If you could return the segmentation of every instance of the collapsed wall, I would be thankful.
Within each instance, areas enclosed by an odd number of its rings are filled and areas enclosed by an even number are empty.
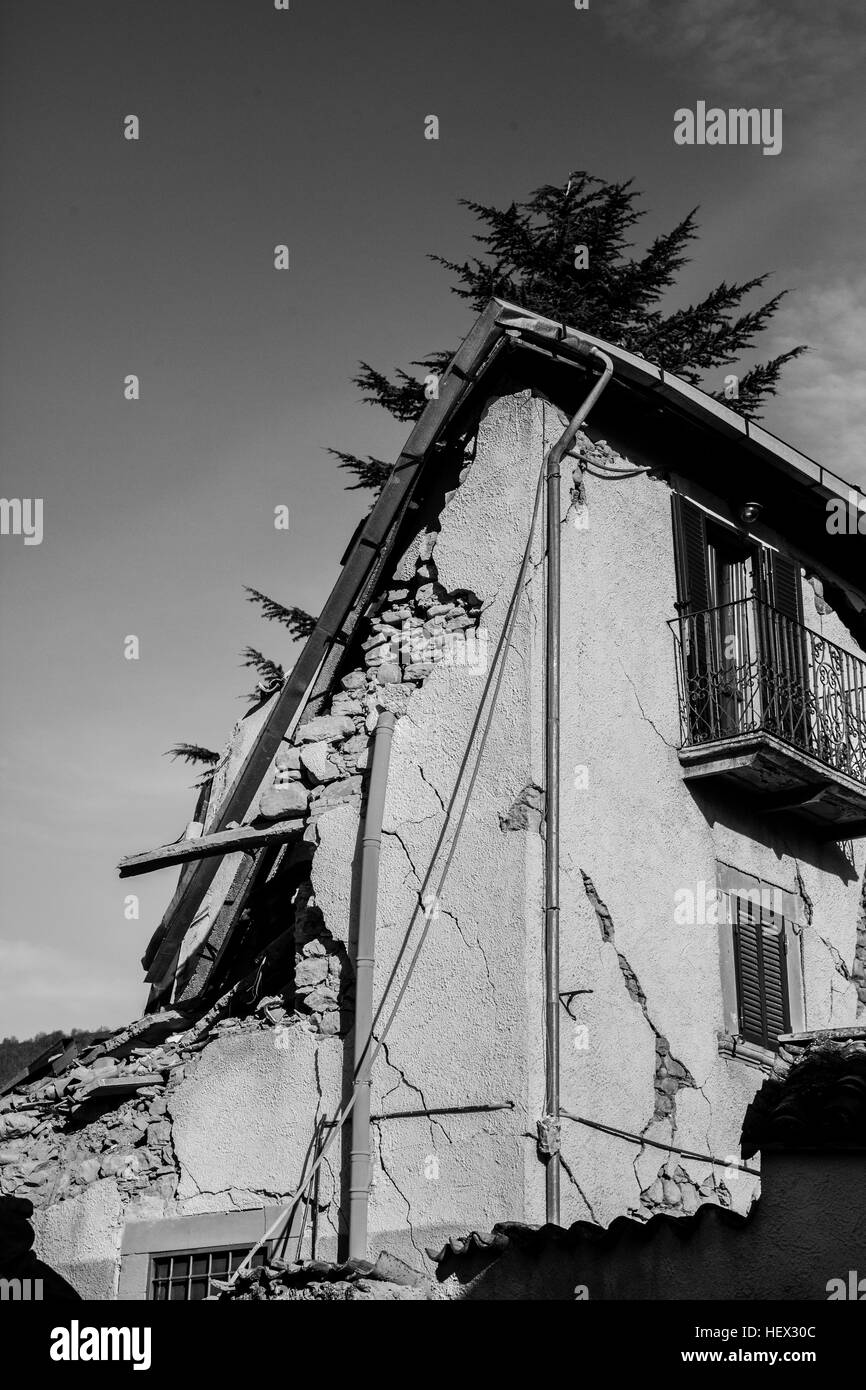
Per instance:
[[[115,1286],[119,1234],[126,1223],[276,1203],[300,1182],[312,1137],[338,1108],[345,1081],[344,1045],[352,1026],[353,984],[349,937],[354,856],[371,735],[383,708],[405,717],[413,696],[439,664],[476,681],[486,662],[487,631],[479,632],[481,603],[471,589],[442,586],[432,557],[436,521],[415,539],[395,578],[378,597],[364,620],[356,665],[342,674],[323,712],[299,727],[275,757],[272,779],[252,812],[256,823],[290,822],[298,829],[271,875],[290,890],[282,906],[283,931],[200,1019],[183,1007],[149,1016],[90,1049],[56,1076],[40,1077],[0,1100],[1,1190],[28,1194],[37,1209],[37,1225],[50,1255],[94,1296],[110,1296]],[[339,1147],[316,1184],[321,1250],[334,1253],[339,1227]],[[380,1068],[389,1077],[379,1088],[379,1100],[405,1087],[417,1107],[420,1094],[384,1054]],[[206,941],[197,941],[186,962],[206,948]],[[270,1085],[257,1081],[277,1069]],[[396,845],[400,828],[388,832]]]

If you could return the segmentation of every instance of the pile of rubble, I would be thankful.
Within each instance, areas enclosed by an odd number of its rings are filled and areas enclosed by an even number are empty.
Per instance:
[[[120,1192],[131,1198],[143,1190],[163,1198],[172,1198],[179,1180],[171,1140],[170,1097],[202,1049],[223,1029],[268,1027],[265,1018],[215,1020],[209,1017],[183,1032],[169,1031],[181,1022],[179,1014],[147,1016],[79,1055],[56,1075],[40,1075],[0,1098],[0,1193],[28,1198],[37,1209],[72,1197],[99,1178],[115,1177]],[[162,1032],[162,1040],[146,1044],[146,1037]]]
[[[238,1301],[280,1300],[289,1301],[425,1301],[435,1296],[430,1282],[399,1259],[382,1251],[375,1263],[355,1258],[339,1265],[316,1260],[291,1264],[275,1258],[266,1265],[246,1270],[231,1284],[212,1280],[220,1299]]]

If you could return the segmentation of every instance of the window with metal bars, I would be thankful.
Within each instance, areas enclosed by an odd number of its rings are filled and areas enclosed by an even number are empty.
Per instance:
[[[149,1299],[156,1301],[201,1301],[211,1294],[210,1282],[212,1278],[225,1279],[236,1270],[248,1253],[248,1248],[169,1252],[151,1256],[149,1287]],[[253,1257],[252,1266],[259,1266],[264,1263],[265,1251],[260,1249]]]
[[[778,1050],[780,1035],[790,1031],[790,1014],[787,961],[787,936],[785,918],[754,901],[735,895],[732,899],[732,923],[740,1035],[747,1041],[774,1051]]]

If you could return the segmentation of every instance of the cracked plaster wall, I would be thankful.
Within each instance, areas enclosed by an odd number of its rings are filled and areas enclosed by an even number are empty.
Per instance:
[[[839,855],[789,822],[762,823],[744,804],[735,811],[689,793],[676,754],[679,731],[671,617],[676,596],[668,484],[645,475],[615,483],[581,472],[574,457],[581,507],[563,487],[562,916],[562,1108],[641,1137],[726,1160],[722,1165],[684,1158],[563,1120],[563,1223],[589,1217],[606,1225],[617,1215],[667,1209],[688,1213],[707,1200],[747,1211],[757,1189],[756,1179],[734,1167],[743,1113],[765,1074],[745,1061],[720,1055],[718,1034],[724,1022],[718,928],[674,922],[676,890],[715,882],[717,859],[796,892],[801,903],[806,1022],[810,1027],[853,1022],[857,995],[851,980],[863,859],[840,875]],[[411,1226],[407,1252],[429,1243],[429,1232],[499,1219],[543,1220],[543,1171],[534,1144],[535,1121],[542,1112],[541,841],[530,789],[542,785],[542,550],[537,542],[495,721],[451,874],[374,1082],[373,1112],[512,1101],[513,1111],[384,1122],[378,1128],[370,1229],[394,1239]],[[431,553],[444,588],[478,593],[493,653],[521,556],[543,453],[563,427],[560,412],[526,393],[494,403],[481,425],[474,464],[441,515],[441,532],[406,558],[405,569]],[[437,665],[397,723],[384,826],[376,986],[391,972],[441,823],[483,683],[477,672]],[[320,822],[321,843],[312,868],[317,897],[329,925],[347,917],[348,884],[341,870],[357,833],[357,809],[345,808]],[[832,613],[821,618],[827,635],[841,641],[840,622]]]
[[[542,1172],[535,1156],[534,1120],[540,1106],[539,1078],[531,1062],[541,1049],[538,973],[541,841],[537,833],[503,834],[499,821],[529,782],[538,782],[538,720],[527,718],[528,686],[536,663],[537,611],[525,606],[517,623],[506,675],[467,816],[443,893],[431,904],[428,938],[373,1078],[373,1114],[441,1107],[508,1105],[507,1109],[382,1122],[376,1129],[374,1182],[370,1210],[370,1233],[388,1237],[389,1247],[415,1257],[436,1231],[450,1232],[456,1223],[542,1216]],[[377,996],[394,968],[436,843],[485,681],[484,671],[442,662],[434,667],[396,725],[383,828],[376,976]],[[482,598],[481,625],[494,652],[524,548],[540,454],[537,433],[542,405],[526,397],[494,407],[480,429],[479,457],[445,507],[432,556],[446,591],[469,589]],[[319,820],[320,843],[311,869],[318,902],[332,931],[347,920],[350,888],[345,870],[358,836],[358,809],[348,806]],[[404,977],[406,958],[397,968],[395,991]],[[536,539],[534,564],[541,560],[540,541]],[[425,921],[419,912],[412,940]],[[410,553],[404,569],[420,561]]]
[[[96,1181],[72,1199],[36,1212],[33,1219],[36,1255],[69,1281],[83,1299],[98,1301],[112,1299],[116,1293],[120,1259],[120,1237],[122,1225],[122,1200],[114,1177]]]
[[[726,1158],[737,1153],[742,1116],[764,1074],[744,1061],[720,1055],[718,1033],[724,1019],[717,929],[674,923],[675,891],[714,881],[717,858],[798,894],[807,1027],[851,1023],[857,1006],[854,962],[863,855],[844,878],[835,848],[817,851],[808,833],[691,796],[676,756],[679,724],[670,619],[676,599],[668,485],[645,475],[614,483],[582,473],[574,456],[564,468],[562,544],[562,1103],[564,1110],[660,1143]],[[373,1075],[372,1114],[463,1107],[463,1112],[375,1121],[370,1245],[385,1245],[417,1263],[424,1248],[464,1227],[487,1229],[499,1220],[544,1221],[544,1171],[536,1152],[535,1125],[543,1110],[542,839],[536,788],[543,786],[543,549],[537,536],[493,726],[447,884],[432,904],[427,942]],[[352,1036],[328,1036],[297,1018],[276,1047],[271,1029],[229,1030],[209,1042],[170,1097],[169,1116],[179,1186],[170,1200],[141,1198],[133,1216],[186,1215],[264,1205],[294,1190],[316,1122],[338,1108]],[[441,530],[421,536],[399,565],[394,583],[408,582],[430,560],[443,590],[478,594],[492,659],[522,555],[544,452],[562,430],[563,416],[526,392],[494,403],[480,425],[475,459],[440,515]],[[444,817],[485,681],[483,669],[438,661],[406,701],[396,723],[383,829],[376,976],[377,999],[393,970],[398,987],[407,963],[398,957]],[[748,1209],[756,1184],[747,1174],[623,1140],[563,1119],[563,1224],[666,1209],[687,1213],[706,1200]],[[349,949],[361,803],[356,796],[319,812],[310,882],[328,934]],[[335,1251],[338,1220],[337,1149],[323,1172],[320,1255]],[[46,1215],[60,1227],[45,1256],[64,1268],[61,1246],[78,1222],[77,1197]],[[807,621],[855,649],[834,614],[817,614],[805,588]],[[575,469],[581,505],[568,492],[569,465]]]
[[[808,1027],[853,1023],[857,995],[839,967],[853,963],[859,883],[863,874],[862,843],[854,866],[846,865],[834,846],[817,847],[811,834],[785,818],[767,823],[742,804],[732,808],[705,792],[694,798],[684,783],[676,752],[679,735],[673,643],[667,621],[677,611],[668,485],[645,474],[616,483],[584,473],[583,528],[563,526],[563,614],[573,614],[563,652],[563,864],[562,989],[593,991],[575,996],[573,1008],[587,1031],[588,1047],[572,1051],[563,1068],[563,1105],[577,1114],[672,1145],[721,1157],[738,1154],[742,1114],[764,1075],[743,1061],[720,1057],[717,1034],[724,1020],[717,926],[676,924],[673,894],[715,882],[716,859],[795,892],[801,883],[810,897],[813,921],[801,931]],[[702,1199],[747,1209],[756,1185],[748,1175],[636,1146],[565,1122],[564,1157],[580,1180],[590,1212],[574,1202],[572,1218],[589,1214],[605,1224],[622,1211],[645,1215],[663,1204],[688,1212]],[[689,1076],[661,1075],[662,1094],[671,1093],[671,1109],[659,1104],[659,1036]],[[612,925],[607,940],[583,876],[592,880]],[[841,623],[824,619],[826,635],[840,641]],[[588,770],[572,789],[567,773],[573,765]],[[581,622],[588,595],[592,597],[592,614]]]
[[[290,1046],[276,1047],[272,1030],[227,1032],[209,1045],[171,1098],[172,1135],[179,1174],[177,1215],[262,1205],[261,1198],[276,1198],[292,1191],[300,1181],[311,1135],[323,1114],[322,1091],[327,1092],[327,1105],[339,1091],[339,1048],[323,1046],[305,1023],[297,1022],[288,1030]]]

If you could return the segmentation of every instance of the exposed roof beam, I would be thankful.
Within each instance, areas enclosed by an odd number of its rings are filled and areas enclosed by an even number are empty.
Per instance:
[[[178,841],[147,852],[124,857],[117,866],[121,878],[134,876],[194,860],[239,851],[251,851],[267,845],[279,844],[301,833],[303,821],[293,820],[262,827],[242,826],[187,840]]]

